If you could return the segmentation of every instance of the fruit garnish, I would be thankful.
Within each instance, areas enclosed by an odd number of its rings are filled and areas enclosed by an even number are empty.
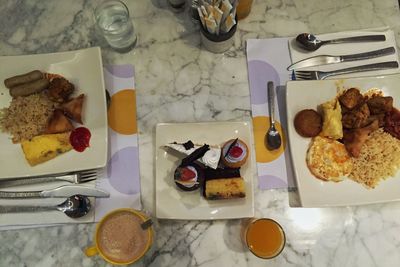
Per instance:
[[[238,138],[236,138],[230,145],[227,151],[226,150],[225,157],[226,157],[230,154],[230,150],[234,147],[235,147],[238,141]]]
[[[83,127],[79,127],[72,131],[71,135],[70,136],[70,142],[72,146],[75,150],[79,152],[83,152],[88,146],[89,148],[89,142],[91,137],[91,133],[90,132],[87,128]]]
[[[234,147],[230,149],[229,154],[232,157],[237,158],[241,156],[243,152],[243,149],[242,148],[238,146],[234,146]]]
[[[181,171],[181,175],[180,180],[184,181],[188,181],[196,177],[196,175],[193,171],[188,168],[182,168]]]

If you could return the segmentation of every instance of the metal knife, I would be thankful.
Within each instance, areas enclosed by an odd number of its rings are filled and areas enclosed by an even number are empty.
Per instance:
[[[308,58],[294,63],[287,68],[287,70],[299,69],[302,68],[336,63],[354,61],[359,60],[363,60],[380,57],[393,54],[395,53],[395,47],[389,47],[387,48],[381,49],[368,52],[361,53],[348,55],[335,56],[331,55],[321,55]]]
[[[0,198],[50,198],[69,197],[75,195],[80,195],[92,197],[105,198],[109,197],[110,195],[109,193],[103,190],[91,187],[76,185],[65,185],[53,189],[40,191],[0,191]]]

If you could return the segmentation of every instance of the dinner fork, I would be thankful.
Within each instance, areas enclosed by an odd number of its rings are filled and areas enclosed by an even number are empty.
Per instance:
[[[97,170],[86,170],[81,172],[70,173],[61,175],[47,176],[39,176],[35,177],[17,178],[0,180],[0,187],[6,187],[22,185],[27,185],[32,184],[52,182],[59,181],[65,181],[71,183],[77,184],[84,183],[97,179]]]
[[[294,72],[294,76],[296,80],[323,80],[327,78],[328,77],[337,75],[353,73],[360,72],[380,70],[396,68],[400,67],[399,66],[399,64],[395,61],[387,61],[389,62],[384,62],[365,65],[364,65],[353,67],[331,71],[326,72],[320,71],[296,71]]]

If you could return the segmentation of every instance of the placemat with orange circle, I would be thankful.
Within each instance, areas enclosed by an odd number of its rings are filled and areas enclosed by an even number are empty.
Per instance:
[[[108,65],[104,67],[104,73],[105,87],[110,96],[110,104],[108,108],[109,144],[109,160],[103,177],[99,178],[96,183],[96,187],[104,189],[110,193],[110,198],[100,199],[96,199],[95,221],[98,221],[107,213],[112,210],[125,207],[137,209],[141,209],[140,192],[141,187],[140,182],[138,137],[138,133],[136,113],[136,91],[134,87],[135,82],[134,77],[134,67],[131,65]]]
[[[285,84],[290,78],[290,72],[285,69],[291,64],[288,46],[288,38],[275,38],[273,39],[251,39],[247,40],[247,58],[251,105],[256,157],[258,177],[258,184],[260,189],[266,189],[294,187],[291,163],[287,141],[285,115]],[[270,123],[268,110],[267,95],[267,85],[268,81],[273,81],[276,88],[276,118],[278,131],[282,134],[282,146],[277,150],[270,151],[265,147],[264,138]]]

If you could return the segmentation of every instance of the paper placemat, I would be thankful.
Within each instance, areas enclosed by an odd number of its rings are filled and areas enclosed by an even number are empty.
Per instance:
[[[283,188],[294,186],[293,182],[290,159],[287,142],[287,136],[284,128],[283,131],[281,148],[273,151],[267,150],[264,144],[264,137],[269,126],[269,118],[267,98],[267,85],[268,81],[273,81],[276,88],[276,108],[275,117],[277,127],[282,134],[282,129],[281,125],[285,125],[285,84],[290,78],[290,72],[285,69],[291,64],[288,48],[288,38],[276,38],[274,39],[251,39],[247,40],[247,58],[251,105],[257,169],[258,175],[258,185],[260,189]]]
[[[134,69],[132,65],[110,65],[104,67],[104,72],[105,86],[110,94],[111,102],[108,112],[109,138],[111,145],[109,149],[109,160],[104,177],[96,181],[96,186],[110,192],[110,198],[97,199],[95,213],[95,222],[99,221],[105,214],[112,210],[119,208],[128,208],[141,209],[140,190],[139,151],[136,112],[136,92],[134,88]]]
[[[90,198],[94,207],[88,215],[78,219],[72,219],[60,212],[23,213],[17,214],[3,214],[0,218],[0,230],[7,230],[40,227],[58,225],[68,223],[80,223],[97,222],[107,213],[111,210],[119,208],[126,207],[137,209],[141,209],[140,192],[140,180],[138,146],[137,122],[136,117],[136,95],[134,87],[134,67],[131,65],[110,65],[104,67],[104,75],[106,88],[111,96],[111,103],[108,112],[109,136],[109,160],[106,168],[99,172],[100,176],[96,181],[85,183],[85,186],[95,186],[110,192],[110,198],[98,199],[97,200]],[[32,185],[28,186],[15,188],[17,190],[38,190],[44,187],[42,185]],[[60,198],[56,199],[45,199],[41,200],[42,204],[48,203],[55,204],[63,202],[65,199]],[[27,200],[17,200],[21,204],[31,203]],[[61,185],[63,183],[57,183],[54,187]],[[43,185],[47,189],[48,185]]]

